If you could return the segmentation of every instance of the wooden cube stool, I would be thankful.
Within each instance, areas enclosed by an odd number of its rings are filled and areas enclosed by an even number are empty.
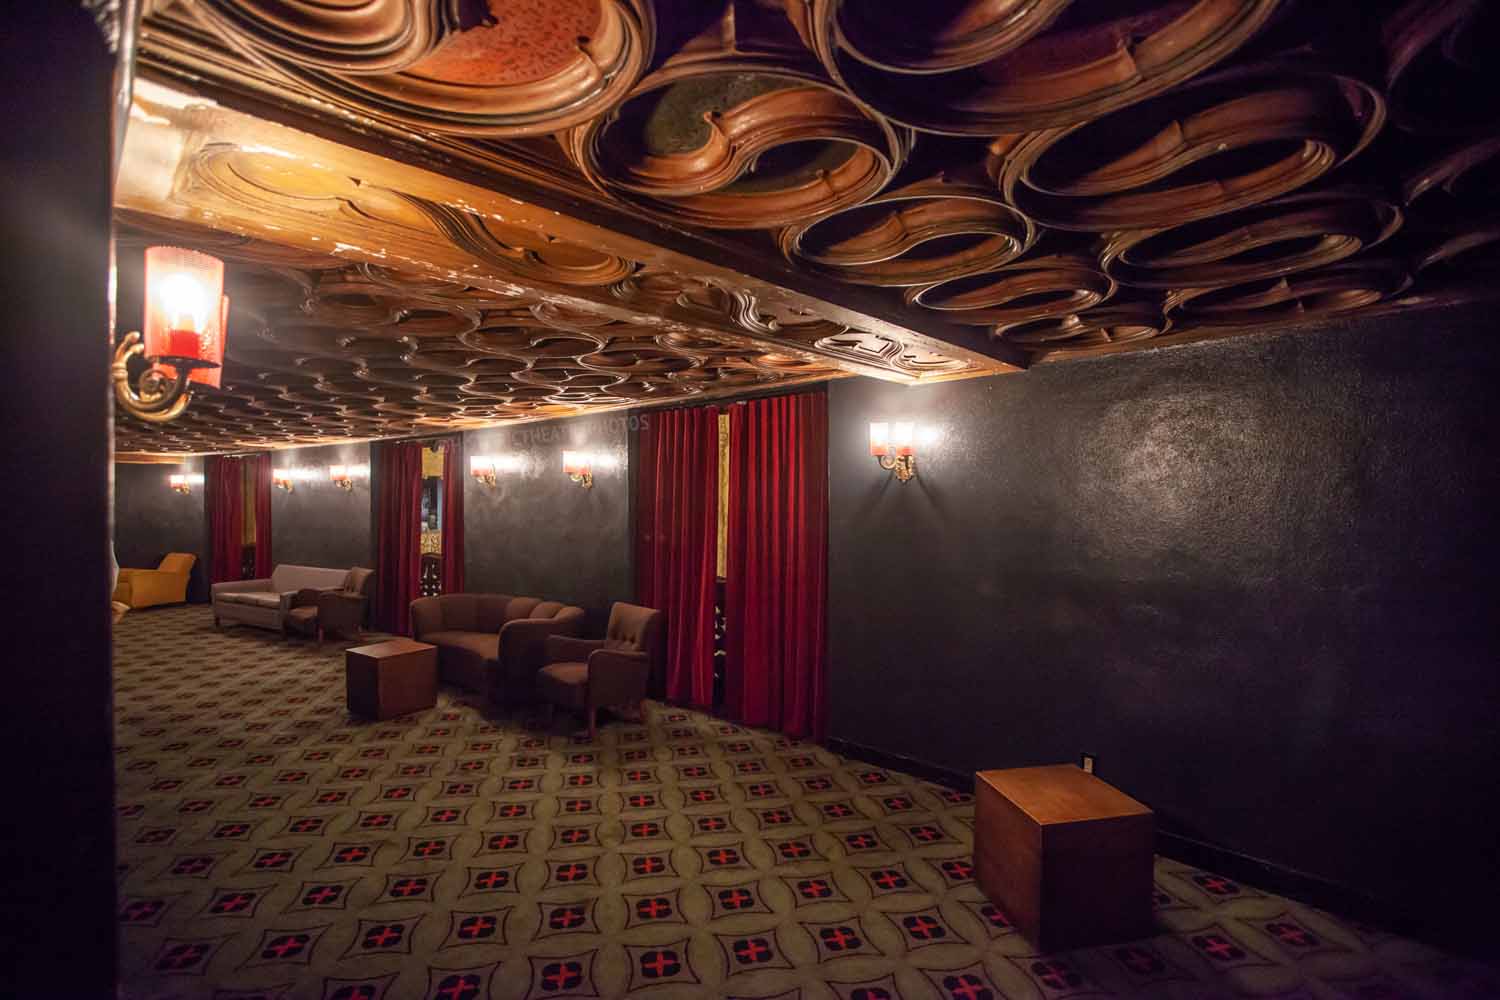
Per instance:
[[[1036,947],[1047,952],[1145,937],[1153,932],[1152,908],[1154,816],[1147,807],[1072,764],[976,772],[975,865],[979,887]]]
[[[380,720],[387,719],[434,706],[436,702],[437,678],[437,650],[435,646],[404,638],[399,638],[379,643],[351,648],[346,653],[346,684],[347,706],[351,713]]]

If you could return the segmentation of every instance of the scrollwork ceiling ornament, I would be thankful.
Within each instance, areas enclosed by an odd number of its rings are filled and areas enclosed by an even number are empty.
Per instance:
[[[1173,323],[1207,328],[1250,327],[1342,313],[1373,305],[1403,292],[1412,283],[1408,267],[1399,260],[1373,257],[1345,261],[1320,270],[1222,288],[1176,290],[1167,296],[1164,313]]]
[[[1039,233],[1029,218],[1006,204],[983,178],[957,178],[944,174],[883,193],[856,207],[786,227],[777,238],[787,259],[823,276],[856,283],[898,287],[929,284],[994,269],[1015,260],[1031,248]]]
[[[957,0],[913,6],[872,0],[784,0],[791,18],[832,77],[857,97],[890,118],[915,129],[948,134],[982,136],[1063,126],[1088,120],[1160,93],[1219,63],[1256,34],[1276,10],[1279,0],[1161,0],[1115,4],[1093,4],[1063,0]]]
[[[902,166],[914,140],[911,133],[870,112],[830,82],[801,51],[786,24],[735,18],[732,3],[725,16],[646,77],[614,111],[574,128],[561,138],[565,149],[581,173],[599,189],[660,218],[712,229],[767,229],[860,204],[880,191]]]
[[[181,0],[145,4],[141,68],[118,194],[122,220],[153,238],[201,248],[234,263],[233,391],[209,395],[176,426],[121,431],[189,449],[392,435],[427,426],[463,426],[755,389],[853,373],[910,382],[1017,371],[1034,363],[1174,344],[1360,310],[1392,311],[1500,294],[1500,182],[1493,46],[1500,6],[1480,0],[1374,0],[1368,5],[1259,0],[926,0]]]
[[[1054,317],[1090,309],[1110,299],[1118,289],[1116,283],[1101,271],[1091,257],[1072,254],[1061,254],[1026,259],[1000,269],[909,289],[904,293],[909,304],[937,311],[956,322],[984,326],[1002,326],[1030,319]]]
[[[1100,255],[1102,270],[1122,285],[1162,290],[1189,287],[1218,287],[1284,275],[1332,264],[1384,243],[1403,225],[1403,211],[1376,191],[1349,187],[1291,195],[1257,206],[1166,229],[1119,231],[1106,236]]]
[[[603,113],[626,94],[651,61],[656,28],[650,0],[356,0],[336,4],[299,0],[198,0],[198,15],[245,54],[336,104],[423,129],[468,136],[509,137],[548,133]]]
[[[1500,81],[1494,55],[1500,40],[1500,13],[1489,0],[1408,0],[1391,13],[1382,26],[1381,39],[1386,60],[1385,86],[1391,100],[1393,121],[1402,129],[1424,135],[1463,136],[1490,131],[1500,125],[1500,107],[1493,98]]]
[[[1089,354],[1153,339],[1167,332],[1172,323],[1163,315],[1161,302],[1156,300],[1118,300],[1088,311],[1041,319],[1030,320],[998,328],[994,335],[1018,346],[1038,359]]]
[[[1274,62],[1228,70],[1200,79],[1160,97],[1080,125],[1000,137],[992,143],[989,170],[1008,202],[1040,223],[1060,229],[1093,232],[1140,228],[1162,228],[1247,207],[1299,189],[1353,158],[1369,144],[1385,122],[1385,103],[1378,91],[1351,77]]]

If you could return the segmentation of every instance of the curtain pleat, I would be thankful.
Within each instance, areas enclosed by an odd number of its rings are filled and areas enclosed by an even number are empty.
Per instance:
[[[753,725],[774,728],[794,736],[824,737],[827,723],[826,628],[827,516],[827,405],[825,393],[807,393],[756,400],[730,408],[730,490],[726,617],[725,712],[729,717]]]
[[[255,548],[255,579],[269,578],[274,568],[272,552],[272,518],[271,511],[273,480],[272,457],[269,453],[262,453],[254,458],[254,511],[256,535]]]
[[[716,411],[708,407],[650,412],[640,435],[640,465],[638,477],[637,601],[664,612],[667,654],[665,678],[653,683],[652,695],[699,708],[713,708],[713,626],[715,581],[718,429]]]
[[[211,583],[238,581],[242,579],[243,531],[243,501],[242,464],[241,459],[210,455],[205,462],[205,502],[209,517]]]
[[[463,593],[465,584],[464,514],[465,463],[462,438],[458,437],[444,443],[442,518],[442,556],[441,587],[444,594]]]
[[[386,442],[375,445],[379,471],[377,566],[377,615],[383,629],[403,636],[410,632],[410,604],[419,595],[422,469],[422,444],[414,442]]]

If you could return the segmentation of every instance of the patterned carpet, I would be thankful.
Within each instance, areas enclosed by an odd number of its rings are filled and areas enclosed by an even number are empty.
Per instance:
[[[550,731],[526,719],[492,719],[458,693],[444,691],[435,710],[383,724],[353,720],[345,713],[341,650],[244,627],[215,632],[205,607],[132,611],[116,629],[121,992],[128,997],[288,997],[351,1000],[602,997],[909,998],[1054,998],[1096,996],[1452,997],[1500,993],[1486,969],[1180,863],[1156,861],[1157,937],[1125,945],[1039,957],[971,881],[971,796],[837,757],[817,747],[655,705],[644,724],[610,723],[595,744],[571,736],[561,714]]]

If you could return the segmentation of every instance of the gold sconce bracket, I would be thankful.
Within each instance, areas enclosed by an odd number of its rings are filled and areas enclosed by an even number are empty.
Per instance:
[[[497,482],[497,475],[492,471],[490,472],[473,474],[472,478],[483,485],[490,487],[496,486]]]
[[[905,483],[916,475],[914,455],[903,455],[899,456],[885,455],[878,458],[879,465],[882,469],[893,472],[898,481]]]
[[[569,473],[570,480],[585,489],[591,489],[593,485],[593,477],[591,471],[586,471],[579,473]]]
[[[117,402],[129,414],[145,422],[164,423],[174,420],[186,409],[192,397],[189,386],[190,368],[185,364],[178,364],[176,377],[168,377],[153,365],[140,377],[138,387],[131,387],[129,376],[129,362],[132,357],[144,355],[140,332],[130,332],[121,339],[116,349],[110,372]]]

